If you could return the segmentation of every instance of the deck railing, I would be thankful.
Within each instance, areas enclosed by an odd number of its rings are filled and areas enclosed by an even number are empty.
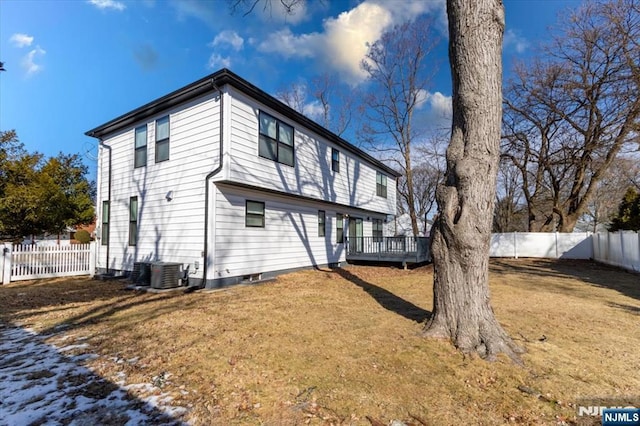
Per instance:
[[[347,255],[391,255],[389,256],[411,254],[421,258],[428,257],[428,238],[424,237],[401,236],[399,237],[349,237],[347,243]]]

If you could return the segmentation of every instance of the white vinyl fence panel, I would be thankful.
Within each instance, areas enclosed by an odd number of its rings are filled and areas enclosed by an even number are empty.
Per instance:
[[[597,261],[615,266],[621,267],[633,271],[640,272],[640,233],[632,231],[624,231],[613,233],[598,233],[593,235],[593,248],[594,254],[593,258]]]
[[[81,244],[48,246],[28,245],[3,246],[3,284],[12,281],[82,275],[93,275],[95,268],[95,243]]]
[[[490,257],[516,257],[579,259],[589,259],[593,257],[593,250],[591,240],[591,233],[515,233],[500,233],[492,234],[490,252]]]

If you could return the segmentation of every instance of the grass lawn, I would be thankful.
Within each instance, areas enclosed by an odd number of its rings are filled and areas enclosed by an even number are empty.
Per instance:
[[[149,381],[159,375],[169,378],[160,386],[190,411],[185,420],[196,425],[221,424],[370,424],[368,418],[386,425],[394,418],[412,424],[570,424],[577,422],[575,403],[581,397],[640,396],[640,276],[584,261],[518,260],[492,260],[490,279],[492,302],[497,317],[510,335],[526,349],[523,369],[504,357],[493,363],[461,355],[447,342],[422,339],[419,334],[432,306],[432,270],[429,266],[406,271],[388,267],[355,266],[333,271],[303,271],[279,277],[275,282],[254,286],[240,286],[216,292],[147,294],[123,290],[123,282],[102,282],[85,279],[56,279],[13,284],[0,287],[0,320],[31,327],[55,341],[63,336],[81,338],[100,358],[87,361],[101,376],[113,381],[123,371],[131,382]],[[140,357],[136,364],[116,361]]]

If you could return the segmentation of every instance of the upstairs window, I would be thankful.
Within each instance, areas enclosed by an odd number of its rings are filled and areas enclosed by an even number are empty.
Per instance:
[[[101,245],[108,245],[109,233],[109,225],[110,205],[110,201],[103,201],[102,206],[102,218],[101,241]]]
[[[146,166],[147,162],[147,125],[142,126],[135,129],[135,146],[134,163],[134,167],[137,168]]]
[[[376,195],[385,198],[387,198],[387,176],[379,172],[377,172],[376,177]]]
[[[334,148],[333,147],[331,151],[332,155],[332,171],[339,173],[340,171],[340,154],[338,150]]]
[[[246,202],[246,208],[245,223],[246,227],[258,227],[265,228],[265,202],[252,201],[248,200]]]
[[[155,158],[156,163],[164,161],[169,160],[169,145],[170,141],[169,136],[169,116],[166,116],[157,120],[156,121],[156,135]]]
[[[324,237],[326,232],[326,215],[325,211],[319,209],[318,214],[318,236],[320,237]]]
[[[288,125],[277,119],[261,111],[259,115],[259,156],[294,167],[294,132],[293,127]]]
[[[372,227],[372,231],[373,241],[376,242],[382,242],[383,240],[383,221],[380,219],[373,219]]]
[[[336,243],[340,244],[344,243],[344,221],[343,214],[339,213],[336,216]]]
[[[129,217],[129,239],[128,246],[135,246],[137,241],[138,227],[138,197],[130,197],[130,201],[129,208],[130,206]]]

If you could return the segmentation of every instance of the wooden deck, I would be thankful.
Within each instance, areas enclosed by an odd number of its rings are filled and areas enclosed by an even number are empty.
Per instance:
[[[386,262],[401,263],[404,265],[431,261],[427,237],[402,237],[355,237],[349,238],[346,245],[347,249],[346,258],[347,262],[356,261],[365,261]]]

